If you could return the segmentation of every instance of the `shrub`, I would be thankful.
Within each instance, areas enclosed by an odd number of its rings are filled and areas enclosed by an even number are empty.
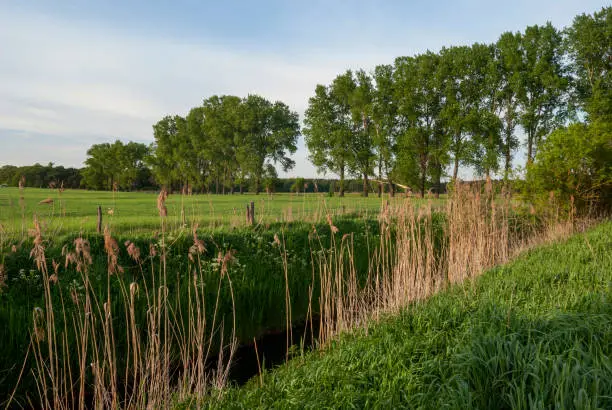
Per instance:
[[[610,200],[612,196],[612,128],[609,123],[596,123],[588,124],[578,123],[555,131],[545,141],[538,152],[534,163],[528,166],[526,188],[528,196],[535,200],[549,196],[551,192],[561,200],[569,204],[573,197],[575,205],[579,211],[594,207],[600,209],[610,207]]]

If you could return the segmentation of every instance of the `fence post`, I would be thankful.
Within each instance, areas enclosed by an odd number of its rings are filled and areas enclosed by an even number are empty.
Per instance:
[[[101,206],[98,206],[97,209],[97,232],[98,234],[102,232],[102,211]]]
[[[255,208],[254,201],[251,201],[250,204],[250,211],[251,225],[254,225],[255,219]]]

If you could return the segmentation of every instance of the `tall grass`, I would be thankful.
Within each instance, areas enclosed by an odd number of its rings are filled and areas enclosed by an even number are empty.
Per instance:
[[[53,260],[49,269],[39,220],[34,220],[32,255],[42,276],[45,305],[34,310],[29,354],[35,358],[34,375],[41,406],[52,408],[163,408],[178,400],[194,399],[197,403],[212,394],[222,394],[237,344],[236,304],[230,266],[236,261],[232,250],[219,252],[213,269],[216,276],[216,293],[206,288],[210,265],[203,262],[206,246],[198,237],[196,223],[192,227],[192,244],[184,255],[186,271],[171,271],[169,265],[166,194],[162,190],[157,201],[160,241],[149,247],[148,264],[150,271],[145,270],[140,249],[133,243],[125,243],[131,258],[138,267],[143,280],[126,282],[118,257],[119,245],[109,227],[104,234],[106,265],[105,286],[91,276],[92,256],[88,239],[79,237],[63,251],[63,265],[80,273],[79,283],[63,284],[58,275],[60,263]],[[367,243],[368,268],[359,268],[355,245],[356,235],[371,240],[367,232],[341,232],[334,220],[336,216],[322,207],[317,209],[315,219],[326,217],[326,232],[314,225],[309,236],[312,273],[308,286],[306,318],[313,333],[315,317],[320,318],[318,341],[323,345],[341,333],[368,324],[382,315],[397,312],[414,301],[426,298],[453,283],[477,276],[486,268],[505,262],[521,249],[568,235],[575,222],[557,217],[531,223],[527,234],[524,227],[517,228],[516,213],[510,199],[495,198],[489,182],[481,187],[457,185],[443,213],[430,202],[416,208],[411,201],[380,202],[377,242]],[[291,329],[295,318],[291,312],[297,298],[292,294],[289,253],[283,232],[272,241],[282,262],[284,293],[285,328]],[[220,306],[229,302],[222,297],[230,297],[231,317],[220,313]],[[71,301],[63,299],[62,285],[70,288]],[[287,353],[292,342],[292,333],[287,331]],[[185,219],[185,211],[182,205],[182,223]],[[121,292],[112,292],[117,285]]]
[[[505,263],[522,251],[541,244],[567,238],[577,224],[572,210],[568,216],[559,213],[551,196],[548,212],[541,217],[526,223],[509,195],[504,192],[495,197],[491,181],[478,185],[456,184],[443,212],[433,207],[431,203],[417,207],[408,201],[393,205],[383,204],[379,217],[379,242],[371,246],[369,269],[364,283],[355,271],[352,233],[343,234],[341,241],[332,240],[330,247],[323,249],[314,231],[313,249],[317,249],[315,263],[321,286],[319,308],[321,322],[319,340],[324,344],[339,333],[360,326],[367,326],[370,321],[388,313],[396,313],[414,301],[424,299],[452,284],[476,277],[490,267]],[[337,230],[329,216],[328,222],[331,232]],[[582,220],[580,227],[589,226],[589,220]]]
[[[483,275],[449,287],[421,302],[411,304],[397,315],[389,315],[366,328],[362,327],[341,335],[323,350],[297,357],[286,364],[239,388],[228,388],[221,400],[209,400],[204,408],[283,408],[372,408],[529,409],[533,408],[612,409],[612,310],[611,298],[612,262],[612,222],[608,221],[583,234],[573,236],[569,240],[530,250],[511,262],[488,270]],[[181,403],[176,408],[189,408],[188,403]]]

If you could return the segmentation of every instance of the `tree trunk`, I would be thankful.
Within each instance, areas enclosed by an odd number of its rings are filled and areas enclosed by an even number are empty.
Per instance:
[[[379,184],[378,191],[378,195],[379,199],[382,195],[383,191],[382,166],[382,159],[379,160],[378,168]]]
[[[453,173],[453,181],[455,181],[457,180],[459,161],[459,159],[457,155],[455,155]]]
[[[368,177],[367,173],[364,173],[363,176],[363,195],[364,197],[368,197],[369,189]]]
[[[259,195],[261,187],[261,179],[258,175],[258,177],[256,177],[256,184],[255,188],[256,192],[256,195]]]
[[[528,136],[528,140],[527,163],[526,165],[528,166],[532,164],[533,160],[533,136],[529,131]]]
[[[437,161],[435,165],[434,164],[435,172],[434,181],[435,191],[434,196],[435,194],[435,198],[439,198],[441,189],[441,182],[442,166]]]
[[[242,196],[243,193],[243,185],[241,181],[239,184],[239,191]]]
[[[421,179],[420,188],[421,198],[424,198],[425,194],[426,176],[426,170],[422,169],[421,172]]]
[[[344,166],[341,166],[340,169],[340,182],[339,195],[340,197],[344,197],[344,189],[345,175]]]
[[[395,197],[395,185],[390,179],[389,181],[389,189],[390,197]]]
[[[508,180],[510,171],[511,169],[511,146],[510,148],[511,140],[511,133],[509,129],[508,130],[507,128],[506,133],[505,154],[504,176],[504,180]]]

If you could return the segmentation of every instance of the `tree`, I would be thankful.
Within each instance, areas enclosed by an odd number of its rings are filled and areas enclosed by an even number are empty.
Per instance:
[[[305,113],[304,127],[303,132],[310,159],[320,172],[332,171],[340,177],[339,196],[344,196],[345,184],[345,176],[352,153],[347,148],[351,139],[350,117],[343,111],[343,107],[335,94],[333,94],[331,88],[323,85],[316,85],[315,95],[309,99],[309,105]]]
[[[349,144],[347,148],[351,151],[352,155],[350,159],[351,169],[361,174],[363,183],[363,196],[368,196],[369,190],[368,176],[373,173],[374,151],[373,153],[374,143],[372,136],[372,125],[373,97],[374,89],[371,78],[362,70],[357,71],[355,75],[349,70],[335,80],[332,86],[334,92],[346,106],[350,112],[352,119],[351,123],[352,127],[352,136]]]
[[[474,144],[475,154],[471,160],[478,174],[485,175],[488,180],[492,173],[499,171],[499,162],[502,145],[501,131],[502,125],[500,118],[502,111],[502,106],[499,93],[501,82],[501,77],[498,62],[495,57],[495,45],[475,44],[471,47],[469,70],[472,80],[472,84],[480,83],[480,87],[475,87],[474,92],[476,101],[475,121],[471,125],[472,138]]]
[[[256,95],[250,95],[243,100],[241,109],[242,128],[239,138],[235,141],[236,145],[238,162],[243,169],[248,172],[254,180],[256,193],[260,192],[262,178],[267,160],[275,164],[279,162],[285,172],[294,166],[294,161],[286,155],[290,153],[295,153],[297,140],[300,132],[298,114],[291,111],[287,105],[279,101],[273,104],[264,98]]]
[[[394,98],[394,93],[393,66],[389,65],[378,65],[374,71],[374,78],[376,85],[374,92],[372,108],[372,117],[374,129],[374,143],[377,153],[377,160],[379,184],[379,198],[382,194],[383,188],[383,182],[385,178],[389,184],[391,197],[395,194],[395,189],[392,178],[392,173],[395,158],[394,153],[396,146],[398,126],[397,125],[397,104]]]
[[[571,61],[572,72],[575,78],[577,105],[587,113],[591,119],[602,118],[609,122],[612,118],[612,47],[612,7],[607,6],[592,15],[583,14],[575,17],[572,26],[566,30],[566,43]]]
[[[265,190],[268,195],[271,195],[275,190],[276,185],[278,182],[278,176],[277,172],[275,168],[272,164],[266,164],[266,166],[263,175],[263,185]]]
[[[200,150],[203,157],[208,158],[212,168],[212,174],[215,182],[216,192],[219,193],[219,185],[221,182],[223,194],[227,186],[233,194],[234,184],[241,172],[237,157],[238,144],[243,140],[241,136],[240,111],[242,102],[240,98],[235,96],[214,96],[204,100],[203,110],[204,120],[203,126],[204,134],[208,137]],[[242,190],[242,181],[240,183]]]
[[[175,148],[180,138],[176,120],[181,117],[175,116],[166,116],[153,126],[155,142],[151,145],[151,155],[146,159],[151,167],[154,177],[159,184],[171,188],[173,183],[177,178],[177,174],[175,166]]]
[[[291,187],[291,191],[296,193],[299,194],[302,190],[302,192],[305,191],[305,182],[304,178],[299,177],[301,178],[296,178],[294,182]]]
[[[439,167],[443,161],[433,156],[439,152],[435,149],[436,133],[440,131],[441,91],[436,75],[440,62],[440,57],[433,53],[429,52],[415,57],[402,57],[395,60],[395,71],[396,95],[398,106],[398,118],[401,135],[398,145],[398,166],[403,167],[412,167],[416,165],[416,169],[408,169],[398,170],[397,174],[409,178],[408,183],[419,187],[420,195],[425,196],[427,177],[430,173],[432,163]]]
[[[452,179],[456,181],[460,165],[470,165],[474,163],[475,145],[472,137],[475,126],[479,120],[479,113],[482,96],[481,91],[482,83],[474,64],[472,64],[472,49],[468,46],[444,48],[441,52],[439,73],[443,96],[439,114],[445,131],[449,135],[448,152],[453,164],[452,173]]]
[[[568,87],[568,82],[562,62],[562,39],[558,30],[549,23],[544,26],[528,26],[521,39],[521,46],[523,62],[525,69],[521,75],[521,84],[518,98],[521,110],[519,121],[525,132],[527,139],[527,164],[533,162],[538,146],[544,138],[548,134],[562,123],[565,113],[562,106],[564,94]]]
[[[499,77],[499,86],[497,92],[501,114],[503,118],[501,131],[502,135],[501,148],[504,159],[504,179],[507,180],[509,176],[513,157],[513,152],[518,148],[519,140],[514,134],[518,120],[518,96],[520,92],[521,82],[521,75],[524,70],[521,52],[521,33],[506,32],[501,35],[496,44],[496,67]]]
[[[94,189],[105,189],[109,190],[117,188],[128,189],[132,189],[137,179],[142,173],[145,166],[144,161],[148,154],[148,149],[146,145],[140,143],[130,142],[126,144],[117,139],[113,144],[105,143],[92,145],[87,152],[88,157],[85,162],[86,166],[82,172],[85,186]]]
[[[118,183],[121,188],[129,190],[133,188],[139,178],[146,177],[146,166],[144,161],[150,151],[145,144],[133,142],[131,141],[126,144],[122,144],[120,141],[116,141],[120,144],[117,148],[118,154],[117,160],[119,164],[119,170],[116,178]]]

